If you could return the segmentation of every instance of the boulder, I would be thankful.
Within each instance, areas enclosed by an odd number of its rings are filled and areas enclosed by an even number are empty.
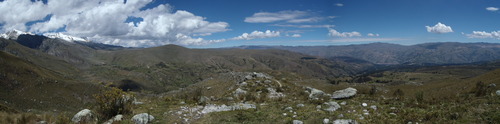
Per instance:
[[[317,99],[322,97],[326,95],[325,94],[323,91],[313,88],[309,87],[305,87],[307,88],[305,89],[309,91],[309,98],[312,99]]]
[[[240,88],[236,89],[234,92],[234,96],[238,98],[243,95],[247,93],[247,91],[243,90]]]
[[[497,90],[496,93],[496,95],[500,96],[500,90]]]
[[[271,99],[283,97],[286,96],[282,93],[278,92],[273,88],[267,88],[268,92],[268,96],[267,97]]]
[[[334,101],[329,101],[331,102],[327,102],[323,103],[328,107],[323,110],[331,112],[338,110],[337,109],[341,108],[339,104],[338,103]]]
[[[323,124],[327,124],[331,121],[330,120],[326,118],[323,120]]]
[[[293,124],[303,124],[303,122],[299,120],[293,120]]]
[[[356,95],[357,90],[353,88],[350,87],[345,89],[337,91],[336,91],[332,94],[332,98],[335,99],[343,99],[350,98]]]
[[[87,123],[96,122],[97,120],[94,115],[93,115],[91,110],[87,109],[84,109],[80,111],[76,114],[75,114],[71,120],[75,123]]]
[[[349,119],[338,119],[334,121],[333,120],[333,124],[358,124],[357,121]]]
[[[151,120],[154,120],[154,117],[153,116],[148,114],[149,113],[142,113],[140,114],[134,115],[131,120],[136,124],[146,124],[153,121]]]

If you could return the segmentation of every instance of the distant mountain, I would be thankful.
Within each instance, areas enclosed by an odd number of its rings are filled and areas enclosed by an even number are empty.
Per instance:
[[[440,43],[428,43],[409,46],[405,46],[401,45],[384,43],[376,43],[357,45],[333,46],[242,46],[236,48],[247,49],[280,49],[303,53],[310,55],[324,57],[336,57],[340,56],[349,57],[365,60],[377,64],[390,64],[388,65],[397,64],[448,64],[471,63],[476,62],[497,60],[500,59],[500,44],[492,43],[467,43],[445,42]]]

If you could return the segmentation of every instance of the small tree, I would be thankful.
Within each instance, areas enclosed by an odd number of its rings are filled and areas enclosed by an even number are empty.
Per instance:
[[[96,101],[97,105],[97,110],[96,110],[99,115],[100,120],[106,120],[113,117],[114,116],[120,114],[127,114],[131,113],[132,105],[132,100],[133,96],[119,89],[114,87],[109,87],[111,88],[108,88],[100,94],[95,94],[94,97]]]
[[[476,86],[473,92],[474,92],[476,97],[485,96],[487,93],[487,86],[481,81],[480,81],[476,83]]]
[[[393,95],[397,100],[401,99],[404,95],[404,93],[401,89],[397,89],[393,94]]]

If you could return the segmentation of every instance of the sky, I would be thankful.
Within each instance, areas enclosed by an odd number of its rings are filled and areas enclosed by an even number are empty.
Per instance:
[[[297,46],[340,45],[380,42],[409,45],[433,42],[479,42],[500,43],[500,1],[496,0],[69,0],[0,0],[0,32],[5,32],[15,29],[40,34],[60,32],[64,34],[86,38],[94,42],[130,47],[152,47],[170,44],[174,44],[192,48],[214,48],[247,45],[274,45]]]

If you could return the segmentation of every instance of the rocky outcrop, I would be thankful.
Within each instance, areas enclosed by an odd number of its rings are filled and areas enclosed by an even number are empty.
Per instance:
[[[97,117],[96,119],[94,115],[93,115],[91,110],[87,109],[84,109],[80,111],[76,114],[75,114],[71,120],[75,123],[88,123],[97,122]]]
[[[124,116],[120,114],[118,115],[117,115],[110,119],[106,122],[103,124],[113,124],[114,122],[118,122],[122,121],[123,117]]]
[[[154,120],[154,117],[153,116],[148,114],[149,113],[142,113],[140,114],[134,115],[131,120],[136,124],[146,124],[153,121],[151,120]]]
[[[204,114],[214,112],[228,111],[239,110],[251,109],[255,109],[257,107],[253,104],[242,103],[239,103],[229,106],[222,104],[224,105],[216,105],[212,104],[205,106],[201,112],[202,113]]]
[[[343,99],[350,98],[356,95],[357,91],[356,89],[350,87],[345,89],[337,91],[336,91],[333,93],[331,98],[336,99]]]

